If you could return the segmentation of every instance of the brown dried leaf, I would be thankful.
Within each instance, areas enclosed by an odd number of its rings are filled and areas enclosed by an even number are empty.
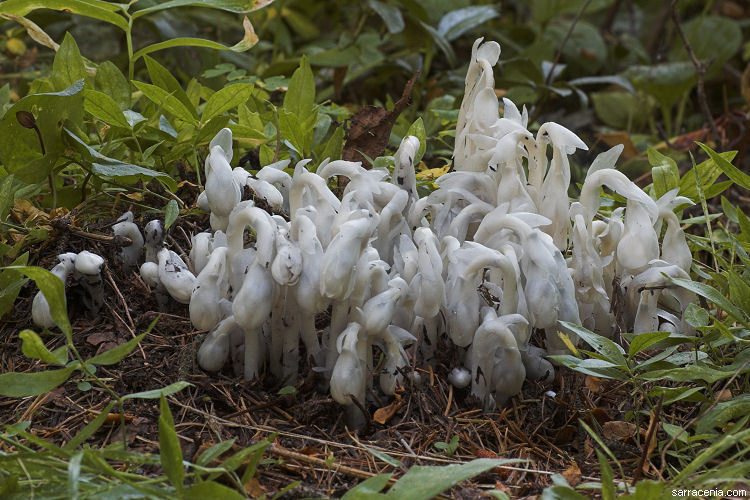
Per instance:
[[[596,377],[588,374],[585,378],[585,385],[590,391],[595,392],[599,392],[601,389],[602,383],[604,379],[599,377]]]
[[[502,458],[496,453],[490,450],[483,449],[479,448],[481,449],[477,449],[475,453],[478,458],[483,458],[498,459]],[[500,467],[495,467],[493,471],[500,476],[502,480],[506,480],[511,471]]]
[[[603,435],[607,440],[621,440],[623,441],[634,438],[639,431],[637,426],[629,422],[621,421],[609,421],[611,422],[606,422],[602,425]]]
[[[362,153],[368,157],[375,158],[382,155],[387,145],[393,125],[400,114],[408,106],[414,83],[418,75],[418,72],[408,81],[400,98],[396,102],[392,111],[376,106],[364,106],[351,117],[347,138],[342,151],[342,159],[348,161],[361,161],[364,167],[371,166]]]
[[[574,487],[578,485],[581,481],[581,471],[578,465],[574,461],[566,470],[562,472],[562,475],[570,485],[570,486]]]
[[[243,485],[244,489],[247,494],[253,498],[259,498],[267,493],[261,485],[258,479],[254,477],[252,477]]]
[[[375,411],[373,418],[374,421],[382,425],[384,425],[396,414],[397,410],[401,407],[403,403],[401,399],[396,399],[390,404]]]
[[[95,346],[100,344],[103,342],[112,342],[116,340],[115,336],[110,332],[97,332],[90,335],[86,338],[86,342],[90,344]]]
[[[635,146],[628,133],[623,131],[604,134],[597,134],[597,138],[601,140],[610,147],[620,144],[624,144],[624,149],[622,153],[622,158],[625,160],[638,156],[640,154],[636,146]]]
[[[566,444],[572,442],[575,437],[577,433],[576,427],[571,425],[566,425],[559,430],[555,438],[555,443],[560,444]]]

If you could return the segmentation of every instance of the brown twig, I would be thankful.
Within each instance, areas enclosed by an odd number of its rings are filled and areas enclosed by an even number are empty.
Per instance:
[[[587,0],[579,9],[559,47],[554,60],[545,79],[545,85],[549,85],[553,76],[556,67],[561,57],[563,49],[571,35],[582,15],[592,0]]]
[[[649,424],[646,438],[643,444],[643,450],[631,483],[634,486],[641,477],[643,472],[643,467],[648,457],[650,445],[654,437],[656,429],[657,429],[663,402],[663,395],[659,401],[655,411],[652,414],[651,422]]]
[[[127,302],[124,298],[116,284],[108,268],[105,266],[105,272],[108,282],[123,305],[126,316],[130,325],[128,329],[134,339],[136,337],[135,332],[135,326],[129,311]],[[138,343],[139,349],[144,360],[146,359],[145,353],[140,343]],[[112,312],[116,314],[114,310]]]
[[[717,143],[723,143],[709,108],[704,86],[704,78],[708,67],[711,61],[706,62],[698,60],[681,26],[678,15],[675,8],[676,0],[672,0],[670,5],[671,15],[673,21],[676,29],[696,70],[698,80],[697,85],[697,93],[699,105],[706,121],[707,121],[712,134]]]

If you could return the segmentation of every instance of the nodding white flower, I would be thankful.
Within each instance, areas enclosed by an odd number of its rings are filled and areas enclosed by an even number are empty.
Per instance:
[[[84,250],[78,254],[75,260],[75,266],[76,274],[81,277],[80,284],[85,289],[86,293],[83,298],[84,304],[90,312],[97,313],[101,308],[103,304],[103,292],[101,270],[105,260],[99,255]]]
[[[158,262],[157,253],[163,248],[166,235],[164,231],[163,225],[160,220],[154,219],[146,224],[144,230],[146,250],[145,261],[154,263]]]
[[[206,371],[219,371],[229,358],[231,337],[232,330],[237,327],[234,317],[230,315],[217,324],[206,337],[198,351],[197,356],[199,365]]]
[[[51,329],[56,325],[51,315],[48,302],[41,289],[34,297],[32,304],[32,320],[38,327],[42,328]],[[51,269],[51,273],[61,280],[64,286],[70,274],[75,271],[75,262],[77,255],[74,253],[63,253],[58,256],[59,263]]]
[[[118,255],[121,264],[124,272],[129,272],[132,268],[136,267],[139,259],[143,252],[144,239],[136,224],[133,223],[133,213],[127,210],[121,217],[117,219],[117,223],[112,226],[113,231],[115,235],[126,237],[130,239],[132,243],[122,247]]]
[[[189,304],[192,293],[196,283],[196,279],[183,260],[173,251],[166,248],[162,248],[157,255],[158,259],[158,274],[159,280],[171,297],[178,302],[185,304]]]
[[[227,133],[222,131],[219,144],[211,146],[210,152],[206,160],[205,166],[206,174],[205,191],[210,209],[213,216],[212,226],[215,230],[226,229],[226,218],[241,199],[241,192],[240,187],[234,178],[230,162],[233,152],[225,150],[226,144],[222,146],[220,142],[226,142],[227,137],[231,146],[231,132]]]
[[[416,155],[420,147],[420,142],[418,138],[414,136],[405,136],[402,140],[397,151],[394,155],[394,160],[395,164],[391,182],[407,192],[409,196],[410,203],[418,198],[416,187],[415,167],[414,163],[416,158]]]
[[[196,278],[189,304],[190,319],[194,327],[200,330],[211,330],[220,320],[222,315],[218,305],[220,300],[227,297],[229,285],[229,277],[227,273],[227,247],[221,247],[214,250],[211,254],[208,262]]]

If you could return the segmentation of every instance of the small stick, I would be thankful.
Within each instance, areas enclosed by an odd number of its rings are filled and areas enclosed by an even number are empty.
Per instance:
[[[108,281],[110,285],[113,289],[121,302],[124,308],[126,316],[130,325],[129,330],[134,339],[136,337],[135,332],[135,326],[131,316],[128,309],[127,303],[124,298],[116,284],[108,268],[105,266],[105,273]],[[144,360],[146,359],[145,353],[142,346],[138,342],[138,346]],[[111,311],[116,314],[115,310]]]
[[[635,486],[642,475],[644,465],[649,453],[649,447],[655,433],[662,408],[663,396],[660,399],[656,409],[652,414],[652,418],[650,423],[640,459],[632,480],[631,485]]]
[[[553,76],[556,67],[562,54],[563,49],[571,35],[580,18],[592,0],[586,0],[586,1],[577,12],[571,24],[569,29],[561,43],[554,60],[545,80],[545,85],[549,85]]]

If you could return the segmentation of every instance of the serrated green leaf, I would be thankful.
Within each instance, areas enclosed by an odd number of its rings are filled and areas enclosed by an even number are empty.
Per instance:
[[[161,394],[160,403],[160,415],[158,421],[158,432],[159,438],[160,460],[163,469],[170,482],[178,491],[182,489],[184,480],[183,457],[182,452],[171,412],[165,396]]]
[[[64,383],[76,368],[75,366],[65,368],[56,370],[48,370],[40,372],[28,373],[23,373],[11,372],[0,374],[0,395],[11,397],[24,397],[35,396],[47,392]]]
[[[296,115],[298,120],[305,120],[312,112],[315,100],[315,86],[314,77],[306,56],[303,56],[300,62],[300,66],[294,72],[289,83],[288,89],[284,97],[284,103],[283,107],[286,112]]]
[[[134,350],[137,345],[146,335],[146,332],[130,340],[111,349],[101,353],[87,360],[87,364],[102,365],[111,365],[118,362]]]
[[[150,100],[165,111],[182,120],[188,123],[197,124],[197,120],[186,106],[176,97],[160,87],[142,82],[134,81],[133,84]]]
[[[56,90],[59,91],[66,89],[76,82],[85,78],[86,72],[83,60],[77,45],[71,34],[67,32],[62,43],[55,56],[52,71],[52,81]]]
[[[234,84],[223,88],[212,95],[205,104],[201,120],[204,123],[224,112],[232,109],[247,101],[253,93],[254,88],[254,84]]]
[[[165,229],[168,229],[176,220],[179,214],[179,207],[175,199],[171,199],[165,207],[164,211],[165,213],[165,221],[164,223]]]
[[[40,337],[34,332],[28,329],[19,333],[19,336],[22,341],[22,352],[27,358],[38,359],[48,364],[65,365],[67,361],[67,351],[64,358],[60,359],[47,349]]]
[[[129,128],[130,126],[123,112],[117,103],[109,96],[101,92],[93,90],[88,90],[84,92],[84,109],[92,115],[108,124],[124,128]]]

